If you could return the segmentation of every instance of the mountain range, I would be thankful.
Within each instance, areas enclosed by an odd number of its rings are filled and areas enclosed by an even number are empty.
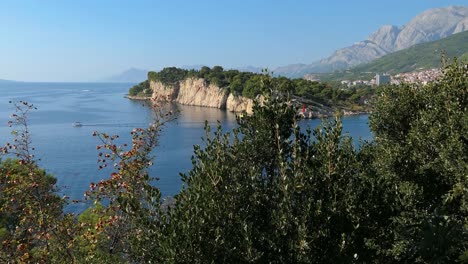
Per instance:
[[[468,31],[464,31],[439,40],[414,45],[408,48],[391,53],[367,63],[360,64],[349,69],[356,72],[385,72],[393,74],[398,73],[415,71],[419,69],[436,68],[441,67],[441,55],[444,54],[448,59],[452,59],[454,57],[465,57],[468,53]]]
[[[405,49],[391,53],[367,63],[360,64],[347,69],[330,73],[312,74],[310,77],[324,81],[341,80],[355,80],[360,79],[365,80],[369,80],[377,73],[386,73],[393,74],[418,71],[422,69],[439,68],[442,66],[442,53],[449,60],[455,57],[468,62],[468,31],[464,31],[439,40],[417,44]]]
[[[366,63],[396,51],[402,50],[410,47],[416,44],[433,41],[447,37],[454,34],[468,30],[468,7],[460,6],[451,6],[447,7],[430,9],[418,15],[406,24],[400,27],[392,25],[384,25],[368,36],[366,40],[360,41],[348,47],[343,48],[336,51],[330,56],[319,61],[308,64],[293,64],[277,68],[274,72],[279,75],[290,77],[301,77],[305,74],[310,73],[322,73],[331,72],[335,70],[345,69],[358,64]]]

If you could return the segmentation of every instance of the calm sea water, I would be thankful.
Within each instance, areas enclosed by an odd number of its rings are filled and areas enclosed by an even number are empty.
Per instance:
[[[109,134],[117,134],[121,137],[119,143],[129,143],[131,139],[130,133],[134,127],[145,127],[154,117],[152,110],[142,102],[127,100],[124,96],[132,84],[82,83],[0,83],[0,146],[11,140],[11,129],[6,124],[14,110],[9,101],[25,100],[35,105],[38,109],[30,114],[29,121],[36,158],[40,159],[39,164],[49,172],[57,177],[60,193],[74,199],[83,199],[83,194],[88,189],[90,182],[95,182],[108,177],[110,170],[98,170],[96,145],[100,144],[99,140],[92,136],[93,131],[105,132]],[[152,176],[161,178],[157,183],[164,196],[176,194],[181,188],[180,172],[187,172],[191,167],[191,157],[193,153],[193,145],[203,145],[204,123],[207,119],[213,126],[218,120],[227,131],[235,126],[235,114],[217,109],[176,105],[179,117],[165,126],[160,139],[160,144],[155,153],[155,164],[150,171]],[[371,140],[372,135],[369,129],[367,116],[345,117],[343,121],[344,130],[355,139]],[[86,203],[70,204],[66,210],[80,212],[88,206]],[[301,125],[315,127],[319,124],[320,120],[306,120]],[[81,121],[83,127],[72,127],[74,121]]]

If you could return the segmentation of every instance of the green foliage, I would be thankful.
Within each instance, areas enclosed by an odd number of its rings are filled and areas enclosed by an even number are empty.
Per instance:
[[[123,259],[121,255],[122,250],[119,246],[117,241],[111,240],[117,238],[111,233],[107,231],[112,227],[112,225],[115,215],[109,213],[105,207],[100,203],[96,202],[93,207],[88,208],[78,216],[78,223],[80,227],[79,231],[75,236],[75,246],[76,251],[74,252],[75,258],[82,262],[105,263],[123,263]]]
[[[107,262],[112,263],[133,261],[142,263],[159,262],[159,243],[161,234],[160,227],[165,223],[165,218],[160,206],[161,200],[159,189],[153,186],[154,180],[148,173],[147,168],[152,165],[151,151],[158,145],[158,136],[164,123],[172,118],[169,113],[157,112],[157,120],[146,129],[137,128],[132,131],[132,147],[127,150],[125,145],[117,145],[115,141],[119,138],[117,135],[111,136],[105,133],[94,133],[103,143],[96,148],[102,152],[98,152],[100,168],[107,167],[107,164],[114,164],[115,172],[111,173],[110,178],[96,183],[91,183],[91,190],[86,193],[87,198],[95,201],[96,207],[86,212],[79,218],[80,222],[90,227],[84,235],[82,245],[92,250],[86,253],[86,260],[94,262]],[[101,206],[100,201],[106,202],[106,206]]]
[[[178,81],[185,79],[187,77],[188,71],[183,69],[181,69],[174,67],[168,67],[166,68],[165,68],[159,72],[155,72],[151,71],[148,74],[148,80],[151,81],[159,81],[165,85],[171,86],[175,85]]]
[[[150,97],[152,95],[152,91],[150,88],[148,79],[134,86],[129,89],[129,95],[132,96]]]
[[[248,79],[245,83],[244,88],[242,92],[242,96],[249,98],[255,98],[259,93],[260,95],[261,91],[259,88],[261,87],[261,76],[253,76],[252,78]]]
[[[176,203],[170,212],[170,220],[165,231],[165,260],[169,262],[220,263],[274,262],[279,263],[389,263],[397,262],[450,263],[466,258],[467,242],[467,177],[466,100],[467,78],[465,66],[455,64],[446,68],[444,79],[425,87],[386,87],[381,90],[370,122],[377,139],[373,144],[363,144],[359,150],[354,149],[350,139],[341,135],[341,122],[326,123],[312,134],[300,132],[294,115],[295,110],[276,94],[268,97],[262,106],[256,105],[252,116],[240,118],[238,129],[224,135],[220,127],[212,134],[208,127],[206,148],[195,148],[194,169],[184,176],[185,187],[176,198]],[[261,79],[263,92],[274,86],[274,81]]]
[[[224,134],[219,126],[213,136],[208,126],[206,148],[196,147],[192,170],[182,177],[186,187],[176,197],[176,204],[170,212],[170,220],[165,236],[170,250],[166,253],[168,262],[219,263],[306,263],[355,262],[363,251],[363,241],[359,229],[360,223],[366,220],[364,212],[357,210],[368,193],[363,187],[363,179],[358,170],[360,166],[350,139],[341,135],[342,128],[339,120],[332,124],[327,123],[313,133],[317,141],[312,140],[310,132],[302,133],[297,124],[296,109],[275,91],[273,95],[267,96],[262,106],[255,104],[253,115],[239,119],[239,128],[230,133]],[[261,81],[264,90],[275,89],[274,81],[265,77]]]
[[[393,196],[395,206],[400,209],[391,217],[393,222],[392,231],[393,248],[387,249],[398,259],[413,262],[421,262],[442,263],[454,261],[468,249],[467,223],[468,215],[468,164],[467,160],[468,144],[466,133],[468,126],[467,104],[468,100],[468,79],[466,65],[461,65],[456,62],[444,68],[444,75],[439,81],[422,87],[413,85],[393,86],[382,88],[375,103],[375,110],[371,116],[370,123],[376,137],[376,158],[374,167],[382,179],[391,183],[395,190],[388,194]]]
[[[47,217],[54,215],[58,217],[61,213],[61,201],[59,197],[54,194],[56,179],[52,176],[45,173],[46,172],[35,165],[24,166],[20,160],[6,159],[0,162],[0,191],[2,195],[0,199],[0,226],[3,230],[2,241],[14,240],[18,243],[27,242],[28,236],[22,232],[26,230],[19,232],[18,228],[25,229],[31,228],[33,221],[30,217],[34,217],[35,213],[31,210],[36,210],[42,206],[49,203],[55,205],[45,209],[40,213]],[[29,179],[29,174],[35,178]],[[41,222],[45,219],[37,219]],[[20,227],[20,221],[24,226]],[[32,189],[30,185],[35,185]],[[35,200],[39,198],[42,200]]]
[[[15,137],[14,144],[7,143],[2,149],[3,154],[11,154],[15,159],[8,158],[0,161],[0,241],[1,245],[0,262],[7,263],[11,261],[23,263],[36,262],[42,262],[47,259],[63,260],[68,258],[70,251],[68,246],[73,244],[73,233],[76,227],[69,215],[63,214],[62,208],[65,201],[56,194],[56,179],[37,166],[32,151],[30,135],[27,120],[27,113],[36,107],[21,101],[14,104],[16,111],[12,116],[15,121],[9,121],[9,125],[17,128],[12,132]]]

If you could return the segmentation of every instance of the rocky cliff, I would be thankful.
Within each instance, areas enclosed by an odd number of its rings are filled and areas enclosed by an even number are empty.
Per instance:
[[[394,51],[405,49],[416,44],[436,40],[447,37],[451,35],[465,31],[468,20],[468,7],[456,6],[451,6],[444,8],[434,8],[426,11],[413,18],[410,22],[403,26],[396,39],[394,47]]]
[[[183,81],[179,82],[179,91],[176,100],[179,104],[189,105],[210,107],[224,109],[226,108],[226,103],[228,95],[228,91],[226,89],[222,89],[215,85],[209,84],[203,79],[188,78]]]
[[[151,99],[158,101],[173,101],[177,98],[180,87],[178,83],[172,86],[169,86],[165,85],[158,81],[150,81],[150,88],[153,91]]]
[[[224,109],[234,112],[240,112],[245,111],[248,113],[252,113],[253,100],[251,99],[239,96],[235,96],[231,94],[225,89],[223,89],[213,84],[208,84],[203,78],[188,78],[184,80],[169,86],[170,85],[165,85],[158,81],[150,81],[150,87],[153,91],[152,99],[160,101],[169,101],[187,105],[209,107]]]
[[[242,112],[244,111],[248,113],[252,113],[253,105],[253,101],[252,99],[240,96],[234,96],[233,94],[229,94],[228,98],[227,99],[226,106],[227,110],[231,111],[232,112]]]
[[[253,111],[254,100],[240,96],[236,96],[228,92],[228,90],[208,83],[202,78],[188,78],[171,85],[165,85],[159,81],[150,81],[150,87],[153,91],[151,98],[129,97],[127,98],[140,100],[149,99],[156,101],[165,101],[174,102],[186,105],[208,107],[223,109],[233,112],[244,112],[251,114]],[[321,118],[333,116],[335,110],[316,102],[299,97],[293,96],[292,102],[301,107],[297,113],[305,118]],[[342,111],[345,109],[340,109],[345,115],[362,114],[363,112]],[[260,96],[257,99],[261,105],[265,101],[264,97]]]

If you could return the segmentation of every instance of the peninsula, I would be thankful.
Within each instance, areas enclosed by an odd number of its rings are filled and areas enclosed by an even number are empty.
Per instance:
[[[220,66],[215,66],[211,68],[205,66],[198,70],[188,70],[172,67],[165,68],[159,72],[149,71],[147,80],[130,88],[128,98],[133,99],[148,99],[180,103],[180,104],[225,109],[232,112],[244,112],[251,113],[254,100],[261,94],[262,80],[263,74],[247,72],[241,72],[237,70],[225,70]],[[335,87],[331,84],[301,79],[291,79],[284,77],[274,77],[270,79],[279,91],[291,93],[295,103],[301,106],[300,114],[307,118],[319,118],[333,115],[337,110],[346,115],[363,113],[369,109],[366,103],[373,90],[369,87],[346,89]]]

